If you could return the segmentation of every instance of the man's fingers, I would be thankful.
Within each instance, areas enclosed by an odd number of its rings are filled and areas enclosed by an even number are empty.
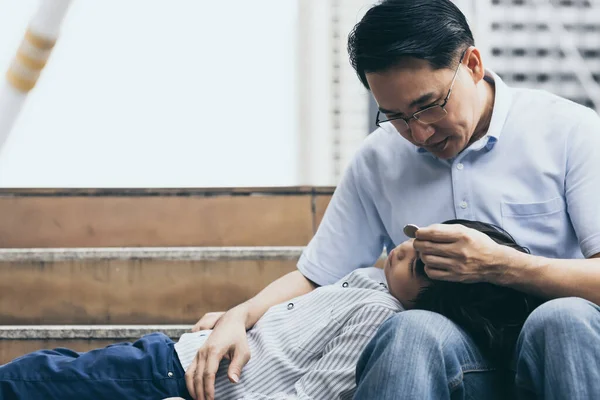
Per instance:
[[[432,255],[443,256],[447,257],[456,255],[456,245],[453,243],[439,243],[425,240],[415,239],[413,242],[413,246],[416,251],[421,255],[425,255],[427,254]]]
[[[452,281],[452,276],[448,271],[440,269],[433,268],[426,266],[425,268],[425,272],[430,279],[435,280],[441,280]]]
[[[236,349],[228,369],[228,376],[229,380],[233,383],[238,383],[240,378],[243,367],[247,364],[250,359],[250,352],[248,348],[244,346],[245,347]]]
[[[452,243],[462,239],[465,235],[465,227],[461,225],[434,224],[430,226],[419,229],[416,234],[416,239],[441,243]]]
[[[421,259],[426,267],[437,269],[447,270],[451,270],[453,265],[452,259],[435,255],[430,255],[424,254],[426,255],[421,255]]]

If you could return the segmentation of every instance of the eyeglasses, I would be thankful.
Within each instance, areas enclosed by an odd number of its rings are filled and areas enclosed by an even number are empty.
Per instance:
[[[447,116],[447,112],[445,107],[450,97],[458,72],[466,51],[461,56],[460,60],[455,72],[448,92],[442,104],[430,106],[413,114],[410,118],[394,117],[388,119],[380,120],[381,111],[377,111],[376,122],[376,126],[380,127],[386,131],[392,133],[402,133],[411,129],[409,123],[412,119],[414,119],[423,124],[428,125],[439,121]]]

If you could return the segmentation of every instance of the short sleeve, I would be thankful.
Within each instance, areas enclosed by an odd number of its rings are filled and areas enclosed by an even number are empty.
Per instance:
[[[320,285],[332,284],[355,269],[374,265],[382,251],[386,236],[384,228],[368,187],[368,182],[362,182],[366,175],[360,173],[356,156],[336,189],[328,206],[321,223],[315,235],[303,253],[297,265],[299,271],[307,278]]]
[[[587,258],[600,253],[600,118],[594,111],[588,110],[583,116],[569,136],[566,150],[567,154],[566,159],[565,193],[569,215],[578,238],[582,253]]]

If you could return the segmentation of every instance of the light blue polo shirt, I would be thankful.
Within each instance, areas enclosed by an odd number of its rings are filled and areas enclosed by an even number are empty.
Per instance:
[[[357,152],[335,192],[316,234],[302,254],[297,268],[308,278],[321,285],[333,283],[354,269],[374,265],[384,246],[390,249],[407,239],[403,232],[404,225],[408,223],[424,226],[457,218],[493,223],[505,229],[521,244],[529,248],[533,254],[554,258],[572,259],[592,256],[600,252],[600,118],[593,110],[543,91],[510,88],[496,75],[488,70],[488,79],[493,79],[496,88],[494,109],[488,133],[451,160],[441,160],[397,135],[379,129],[370,135]]]

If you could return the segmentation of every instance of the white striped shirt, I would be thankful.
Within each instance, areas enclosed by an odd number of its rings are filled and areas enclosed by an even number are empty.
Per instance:
[[[401,304],[388,292],[382,270],[374,268],[365,268],[354,271],[335,284],[318,288],[307,294],[270,308],[247,334],[251,358],[243,370],[240,382],[236,385],[230,383],[227,377],[228,360],[222,360],[216,377],[215,394],[217,399],[272,400],[287,399],[352,399],[355,389],[355,367],[361,352],[383,322],[402,309]],[[189,367],[196,353],[209,332],[195,334],[184,334],[175,346],[176,351],[185,370]]]

